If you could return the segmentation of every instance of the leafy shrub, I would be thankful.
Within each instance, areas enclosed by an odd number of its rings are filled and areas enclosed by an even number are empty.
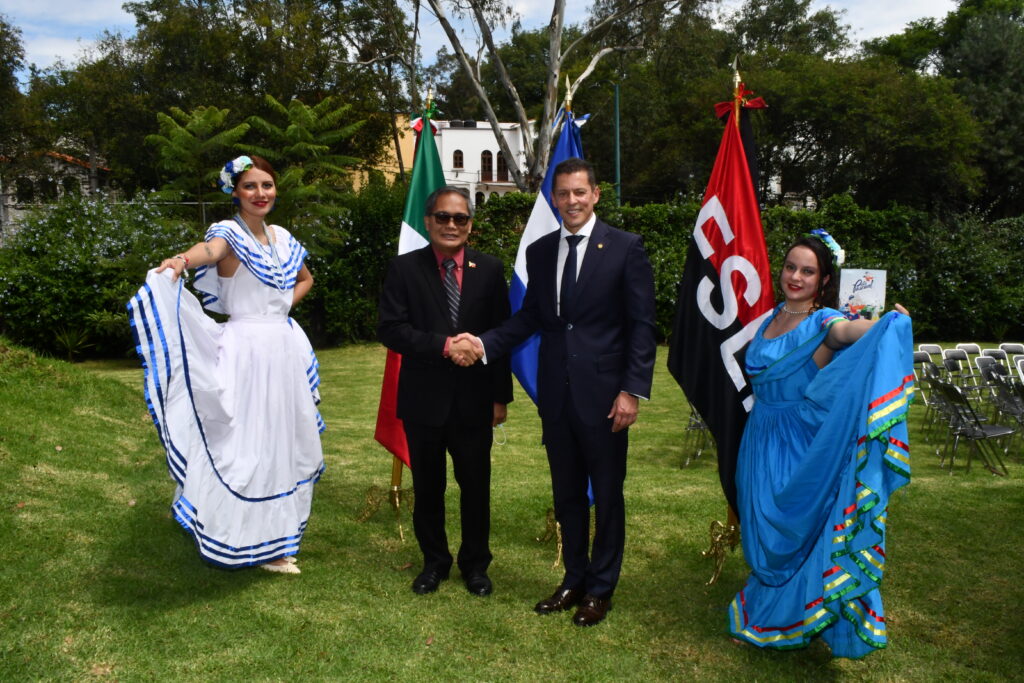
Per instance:
[[[115,205],[102,198],[72,197],[33,212],[0,252],[0,331],[14,341],[45,352],[74,357],[85,352],[103,356],[127,354],[134,346],[124,306],[143,281],[148,268],[199,238],[180,223],[165,219],[157,208],[144,200]]]
[[[380,174],[372,174],[367,184],[357,193],[349,195],[344,202],[344,211],[334,216],[311,216],[295,218],[290,229],[310,253],[307,263],[314,277],[314,286],[310,294],[293,312],[293,316],[301,323],[315,345],[335,345],[347,342],[376,339],[377,307],[380,287],[388,260],[396,254],[406,192],[405,185],[387,182]]]

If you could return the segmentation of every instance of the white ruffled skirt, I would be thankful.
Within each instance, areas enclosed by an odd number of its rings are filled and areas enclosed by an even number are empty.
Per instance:
[[[313,487],[324,469],[320,439],[323,423],[315,405],[319,402],[317,361],[307,337],[294,321],[285,316],[249,316],[219,324],[205,314],[196,298],[178,282],[170,282],[170,271],[158,274],[151,270],[145,284],[127,306],[144,370],[146,400],[166,453],[169,473],[178,486],[171,509],[175,518],[192,536],[202,557],[208,562],[230,568],[261,564],[297,553],[311,508]]]

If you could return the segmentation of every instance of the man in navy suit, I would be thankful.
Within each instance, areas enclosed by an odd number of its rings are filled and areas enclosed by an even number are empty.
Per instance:
[[[397,397],[397,415],[404,423],[416,496],[413,517],[414,530],[424,558],[423,568],[411,586],[417,594],[432,593],[447,578],[453,561],[445,531],[446,450],[452,457],[454,474],[460,488],[461,540],[457,563],[468,591],[482,597],[492,593],[492,584],[486,572],[492,557],[489,546],[490,455],[493,425],[503,422],[513,395],[509,362],[459,367],[449,362],[452,338],[459,332],[480,332],[503,322],[509,315],[507,287],[501,261],[465,246],[473,225],[468,193],[460,187],[444,186],[426,200],[425,223],[431,244],[392,259],[380,294],[378,336],[384,345],[402,355]]]
[[[649,398],[655,359],[655,307],[652,269],[639,236],[613,228],[593,215],[600,195],[592,167],[582,159],[570,158],[556,166],[552,196],[563,221],[560,229],[535,241],[527,250],[528,287],[521,310],[503,324],[473,339],[466,335],[457,338],[453,360],[469,363],[481,354],[486,362],[502,358],[535,332],[540,332],[537,401],[551,474],[555,513],[562,529],[565,577],[553,595],[535,605],[541,615],[577,607],[572,621],[579,626],[595,625],[605,618],[620,574],[625,536],[624,482],[626,471],[628,428],[637,418],[638,398]],[[588,548],[589,514],[588,480],[592,486],[596,510],[596,530],[592,549]],[[464,342],[474,343],[476,353],[464,352]]]

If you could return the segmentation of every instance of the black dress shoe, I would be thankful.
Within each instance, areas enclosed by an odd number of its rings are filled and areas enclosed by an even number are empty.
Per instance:
[[[584,627],[596,625],[603,620],[611,609],[611,603],[610,599],[598,598],[587,594],[583,599],[581,603],[573,617],[573,624]]]
[[[413,592],[422,595],[434,592],[438,589],[440,582],[448,578],[448,575],[436,570],[424,570],[413,580],[412,587]]]
[[[580,589],[571,589],[559,587],[549,598],[537,603],[533,610],[539,614],[546,614],[563,611],[571,608],[580,603],[584,596],[584,592]]]
[[[485,572],[481,571],[474,571],[464,576],[464,581],[468,592],[474,595],[482,597],[490,595],[494,589],[491,581]]]

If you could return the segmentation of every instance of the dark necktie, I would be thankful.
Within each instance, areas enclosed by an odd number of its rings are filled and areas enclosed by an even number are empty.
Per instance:
[[[444,287],[448,305],[450,322],[453,328],[457,328],[460,299],[460,292],[455,271],[456,265],[455,261],[451,258],[443,260],[442,265],[446,271],[444,282]]]
[[[569,320],[572,313],[577,275],[577,246],[584,236],[580,235],[568,235],[566,239],[569,247],[562,274],[560,290],[560,317],[564,320]]]

